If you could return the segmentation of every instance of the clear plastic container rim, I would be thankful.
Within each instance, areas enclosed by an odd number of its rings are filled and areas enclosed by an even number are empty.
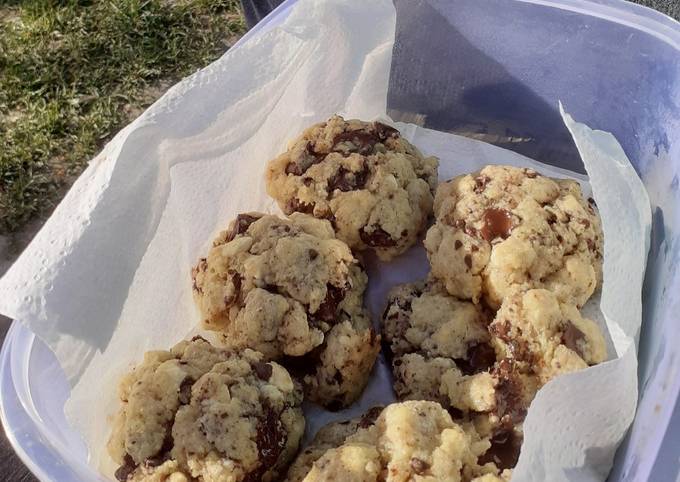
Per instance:
[[[629,27],[648,34],[670,45],[680,52],[680,23],[670,17],[650,8],[620,0],[513,0],[518,2],[550,7],[599,18]],[[14,321],[8,331],[0,352],[0,376],[5,377],[6,369],[11,369],[15,392],[26,414],[34,424],[34,428],[41,437],[40,443],[47,444],[69,462],[68,448],[52,434],[45,430],[44,425],[31,401],[22,396],[30,393],[27,377],[27,368],[35,335],[27,329],[18,326],[19,321]],[[255,36],[274,28],[285,18],[297,0],[286,0],[234,44],[232,50],[245,43]],[[41,480],[51,480],[50,475],[30,457],[17,439],[13,429],[9,424],[4,403],[0,403],[0,415],[8,440],[26,466]]]

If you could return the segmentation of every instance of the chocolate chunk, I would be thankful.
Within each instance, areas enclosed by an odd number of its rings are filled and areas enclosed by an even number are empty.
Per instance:
[[[259,459],[260,465],[254,470],[250,472],[244,477],[243,482],[260,482],[263,476],[267,471],[275,466],[281,453],[285,447],[287,436],[280,419],[280,413],[276,413],[271,407],[265,404],[264,409],[264,414],[259,420],[257,427],[257,433],[256,442],[259,453]]]
[[[137,465],[129,454],[126,454],[124,458],[123,464],[115,471],[114,475],[116,479],[122,482],[125,482],[132,473],[136,469]]]
[[[309,204],[305,202],[301,201],[297,198],[293,198],[287,201],[284,211],[288,216],[294,212],[300,212],[308,214],[313,214],[315,204]]]
[[[286,165],[285,172],[287,174],[293,174],[291,175],[301,176],[305,172],[300,165],[294,162],[290,162]]]
[[[474,227],[470,226],[469,227],[465,221],[461,219],[458,219],[452,222],[454,227],[459,229],[466,233],[468,236],[475,237],[477,236],[477,231]]]
[[[502,321],[495,321],[490,327],[491,333],[495,335],[503,341],[505,342],[513,358],[525,361],[532,361],[532,355],[529,349],[527,342],[519,337],[511,333],[511,323],[507,320]]]
[[[410,465],[413,470],[415,474],[421,475],[429,469],[430,465],[426,462],[418,458],[414,457],[410,459]]]
[[[479,459],[479,464],[483,465],[492,461],[501,470],[513,468],[516,464],[520,454],[522,442],[522,437],[515,430],[509,429],[502,429],[494,433],[490,441],[492,446]]]
[[[470,254],[466,254],[464,257],[464,261],[468,269],[471,269],[472,265],[472,259]]]
[[[482,238],[489,242],[498,237],[505,239],[510,235],[513,227],[513,223],[511,215],[507,210],[494,208],[487,208],[483,216],[484,225],[481,230],[481,234]]]
[[[496,407],[495,411],[502,421],[514,424],[522,421],[526,415],[526,408],[523,401],[523,388],[521,382],[513,371],[513,365],[512,361],[507,359],[502,361],[491,371],[497,380],[495,388]]]
[[[315,151],[311,143],[312,142],[307,142],[303,156],[295,162],[289,162],[285,169],[285,173],[300,176],[304,174],[310,167],[323,161],[327,154],[325,153],[319,153]]]
[[[191,398],[191,393],[192,387],[194,383],[194,379],[190,377],[186,377],[181,383],[179,389],[179,393],[178,398],[181,405],[185,405],[189,403]]]
[[[366,428],[374,424],[375,421],[379,416],[382,412],[384,407],[379,406],[375,406],[368,410],[361,418],[358,424],[360,428]]]
[[[475,186],[474,191],[479,194],[485,190],[486,186],[490,180],[491,179],[487,176],[478,176],[474,179],[475,181]]]
[[[556,237],[557,241],[560,243],[564,242],[563,241],[563,236],[559,234]]]
[[[251,224],[260,219],[260,216],[254,216],[247,214],[239,214],[234,221],[232,226],[226,238],[226,243],[232,240],[238,235],[246,232]]]
[[[454,244],[454,248],[457,250],[461,248],[463,244],[460,240],[456,240]]]
[[[327,293],[325,298],[317,310],[313,315],[314,318],[330,323],[336,321],[336,313],[338,304],[343,300],[346,289],[346,287],[340,288],[330,284],[327,284]]]
[[[571,321],[567,321],[561,340],[563,345],[575,352],[579,354],[583,359],[584,354],[581,346],[585,341],[585,337],[584,333],[575,326]]]
[[[378,122],[374,122],[374,128],[378,137],[382,142],[389,138],[396,138],[400,136],[400,134],[398,130],[392,127],[382,123]]]
[[[273,372],[273,368],[271,364],[263,362],[255,362],[252,367],[259,379],[267,381],[269,380]]]
[[[355,148],[348,150],[352,151],[356,150],[358,153],[366,155],[371,153],[376,143],[380,142],[377,133],[363,130],[357,130],[353,131],[349,131],[343,132],[335,136],[333,140],[333,150],[336,150],[336,146],[341,143],[345,145],[349,144]]]
[[[590,196],[587,200],[590,205],[596,206],[596,204],[595,200],[591,197]]]
[[[318,251],[317,251],[313,249],[309,249],[308,252],[309,259],[313,261],[313,260],[317,259],[317,258],[319,255]]]
[[[549,225],[551,225],[555,224],[557,220],[557,216],[552,212],[548,212],[548,214],[547,221]]]
[[[396,240],[392,239],[389,233],[388,233],[378,226],[374,226],[371,232],[366,231],[366,226],[361,228],[359,233],[362,241],[367,245],[371,247],[391,247],[397,244]]]
[[[308,177],[306,177],[302,179],[303,184],[308,187],[313,183],[313,179]]]
[[[348,170],[341,166],[333,177],[328,180],[328,189],[329,193],[337,189],[343,192],[351,191],[357,189],[361,189],[364,187],[369,174],[368,166],[364,164],[361,170],[356,172]]]

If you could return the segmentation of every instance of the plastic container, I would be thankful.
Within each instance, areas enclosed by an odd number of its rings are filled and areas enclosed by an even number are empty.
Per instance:
[[[389,113],[397,120],[415,122],[430,128],[466,134],[565,168],[582,170],[580,159],[556,108],[559,99],[574,118],[593,127],[614,133],[648,188],[654,211],[654,225],[644,293],[644,317],[640,343],[640,401],[635,423],[617,455],[609,481],[675,481],[680,473],[680,349],[673,342],[680,305],[680,189],[680,24],[652,10],[615,0],[485,0],[429,1],[397,0],[397,31],[388,100]],[[70,390],[50,350],[22,325],[13,323],[0,354],[0,413],[9,438],[24,463],[42,480],[104,480],[87,466],[85,445],[69,427],[61,410]],[[293,1],[288,0],[246,35],[246,39],[276,25],[285,17]]]

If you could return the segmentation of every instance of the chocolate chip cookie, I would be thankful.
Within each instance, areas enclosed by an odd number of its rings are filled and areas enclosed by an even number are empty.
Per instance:
[[[483,298],[492,308],[498,308],[507,294],[516,289],[546,288],[552,291],[564,302],[581,307],[601,283],[603,242],[601,223],[593,202],[585,200],[576,181],[547,178],[530,169],[505,166],[487,166],[477,173],[461,176],[441,184],[437,190],[434,203],[435,225],[428,231],[425,242],[434,277],[442,280],[450,294],[477,302]]]
[[[509,294],[496,314],[469,301],[461,301],[450,295],[439,282],[431,278],[426,281],[397,286],[390,293],[387,307],[383,315],[383,333],[391,354],[395,393],[399,400],[433,400],[447,408],[456,421],[473,423],[480,436],[489,438],[492,447],[480,458],[485,463],[492,463],[500,471],[514,467],[518,459],[523,435],[523,422],[530,404],[539,388],[553,378],[561,374],[576,371],[605,360],[607,355],[603,335],[595,323],[582,317],[575,306],[559,302],[556,295],[544,288]]]
[[[419,481],[481,481],[503,480],[495,476],[497,469],[491,464],[480,464],[480,459],[490,447],[490,442],[480,437],[471,425],[462,426],[452,421],[450,416],[438,403],[423,401],[411,401],[389,405],[371,422],[376,413],[369,413],[368,417],[351,421],[345,425],[334,424],[320,433],[310,447],[301,454],[291,468],[287,482],[346,481],[384,481],[388,482]]]
[[[122,406],[115,418],[108,446],[110,455],[120,466],[115,475],[120,481],[172,481],[225,480],[249,482],[277,480],[295,454],[304,430],[305,423],[301,408],[302,391],[282,366],[273,362],[266,362],[260,353],[247,349],[238,354],[228,350],[215,347],[199,336],[190,341],[182,341],[168,351],[147,352],[144,361],[122,379],[118,390]]]
[[[238,216],[225,231],[218,236],[206,258],[199,260],[192,273],[194,298],[201,314],[204,328],[221,333],[225,344],[235,349],[251,348],[260,351],[269,359],[278,360],[302,377],[307,397],[330,408],[339,409],[353,402],[360,394],[367,382],[379,349],[379,337],[374,333],[368,313],[363,305],[363,294],[368,280],[365,272],[346,244],[337,239],[329,221],[298,213],[292,214],[289,220],[259,213],[246,213]]]
[[[423,399],[439,401],[446,406],[450,405],[447,394],[441,390],[441,380],[444,374],[452,370],[459,374],[472,375],[489,369],[497,360],[487,327],[491,314],[472,302],[459,300],[447,293],[442,284],[431,278],[425,281],[396,286],[391,290],[383,317],[382,331],[389,348],[395,380],[394,388],[399,399]]]
[[[542,384],[561,374],[577,371],[605,361],[607,357],[607,350],[603,334],[595,322],[582,317],[575,306],[560,302],[555,294],[543,289],[536,289],[521,293],[516,293],[506,298],[489,327],[499,357],[511,359],[525,367],[524,371],[530,370],[539,377]]]
[[[267,171],[267,190],[285,213],[302,212],[311,214],[318,218],[331,220],[339,238],[346,242],[353,250],[373,249],[381,259],[387,260],[402,253],[414,244],[432,210],[432,194],[436,186],[438,162],[435,157],[425,157],[394,128],[379,122],[345,121],[341,116],[333,116],[328,121],[309,127],[293,142],[285,153],[270,162]]]

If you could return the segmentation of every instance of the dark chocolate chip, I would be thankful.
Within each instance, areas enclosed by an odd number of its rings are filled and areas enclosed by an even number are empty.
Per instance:
[[[578,221],[581,223],[585,228],[588,228],[590,225],[590,221],[586,219],[582,219]]]
[[[385,124],[379,122],[375,122],[374,125],[375,130],[378,137],[381,141],[385,141],[387,139],[391,137],[396,138],[400,136],[400,134],[398,130],[392,127]]]
[[[460,240],[456,240],[454,244],[454,248],[457,250],[461,248],[463,244]]]
[[[285,447],[287,439],[287,435],[282,425],[280,418],[280,413],[276,413],[269,405],[264,404],[264,413],[260,418],[257,427],[257,433],[256,442],[259,454],[259,459],[260,465],[254,470],[250,472],[244,477],[243,482],[260,482],[266,471],[274,467],[277,463],[280,455]]]
[[[496,405],[495,412],[502,420],[506,420],[512,423],[518,423],[522,421],[526,415],[526,408],[524,404],[522,395],[523,391],[521,382],[515,374],[512,361],[507,359],[502,361],[491,371],[497,380],[495,388],[495,393]]]
[[[179,389],[179,393],[178,398],[181,405],[185,405],[189,403],[191,398],[191,393],[192,387],[195,382],[193,378],[189,377],[185,377],[181,383]]]
[[[589,204],[596,206],[596,204],[595,200],[591,197],[590,196],[587,200]]]
[[[290,174],[300,176],[304,174],[310,167],[323,161],[327,154],[325,153],[319,153],[315,151],[310,141],[306,143],[304,155],[296,162],[289,162],[285,169],[286,174]]]
[[[288,216],[294,212],[300,212],[308,214],[312,214],[314,210],[315,205],[313,203],[311,204],[301,201],[297,198],[293,198],[287,201],[284,211]]]
[[[294,162],[290,162],[286,165],[285,172],[287,174],[293,174],[291,175],[301,176],[305,172],[300,165]]]
[[[485,190],[486,186],[490,180],[491,179],[487,176],[478,176],[474,179],[475,181],[475,186],[474,191],[479,194]]]
[[[366,227],[361,228],[359,233],[362,241],[367,245],[371,247],[391,247],[396,245],[397,243],[388,233],[378,226],[373,226],[373,228],[370,232],[366,231]]]
[[[505,239],[510,235],[513,227],[513,223],[511,215],[507,210],[494,208],[487,208],[483,216],[484,225],[481,230],[481,234],[482,238],[489,242],[498,237]]]
[[[559,234],[556,237],[557,241],[561,243],[563,242],[563,236]]]
[[[318,251],[317,251],[313,249],[309,249],[308,252],[309,259],[313,261],[313,260],[317,259],[317,258],[319,255]]]
[[[468,269],[471,269],[472,265],[472,259],[470,254],[466,254],[464,257],[464,261]]]
[[[251,224],[260,219],[260,216],[254,216],[247,214],[239,214],[234,221],[229,232],[226,237],[226,241],[228,242],[234,239],[238,235],[246,232]]]
[[[202,341],[207,342],[207,340],[201,336],[199,335],[194,335],[196,336],[192,337],[191,341]]]
[[[376,420],[383,411],[383,407],[379,406],[375,406],[368,410],[361,418],[359,422],[359,428],[366,428],[374,424]]]
[[[259,379],[266,381],[270,379],[273,371],[272,365],[268,363],[262,362],[254,362],[252,367]]]
[[[302,179],[303,184],[308,187],[313,183],[313,179],[308,177],[306,177]]]
[[[328,192],[330,193],[337,189],[343,192],[351,191],[357,189],[361,189],[364,187],[369,174],[368,166],[364,164],[361,170],[356,172],[340,167],[333,177],[328,180]]]
[[[137,465],[129,454],[126,454],[123,461],[123,465],[122,465],[115,471],[114,475],[116,479],[122,482],[125,482],[132,473],[136,469]]]
[[[585,337],[584,333],[575,326],[571,321],[567,321],[562,337],[562,344],[573,351],[577,353],[583,358],[584,354],[581,345],[585,341]]]
[[[431,467],[428,463],[418,458],[414,457],[410,459],[410,465],[413,470],[415,474],[421,475],[427,471]]]
[[[353,148],[348,149],[352,151],[356,150],[359,154],[371,154],[376,143],[380,142],[377,133],[363,130],[356,130],[354,131],[349,131],[343,132],[335,136],[333,140],[333,149],[336,150],[336,146],[342,142],[346,146],[348,142]]]
[[[325,298],[315,313],[313,313],[313,317],[322,321],[329,322],[334,322],[336,319],[336,313],[338,304],[343,300],[346,289],[346,287],[340,288],[330,284],[327,284],[327,293]]]
[[[596,249],[595,243],[592,239],[588,238],[586,241],[587,245],[589,250],[594,252]]]
[[[512,429],[502,429],[495,432],[490,441],[492,446],[479,459],[479,464],[482,465],[492,462],[501,470],[513,468],[517,462],[521,451],[522,439],[521,435]]]

